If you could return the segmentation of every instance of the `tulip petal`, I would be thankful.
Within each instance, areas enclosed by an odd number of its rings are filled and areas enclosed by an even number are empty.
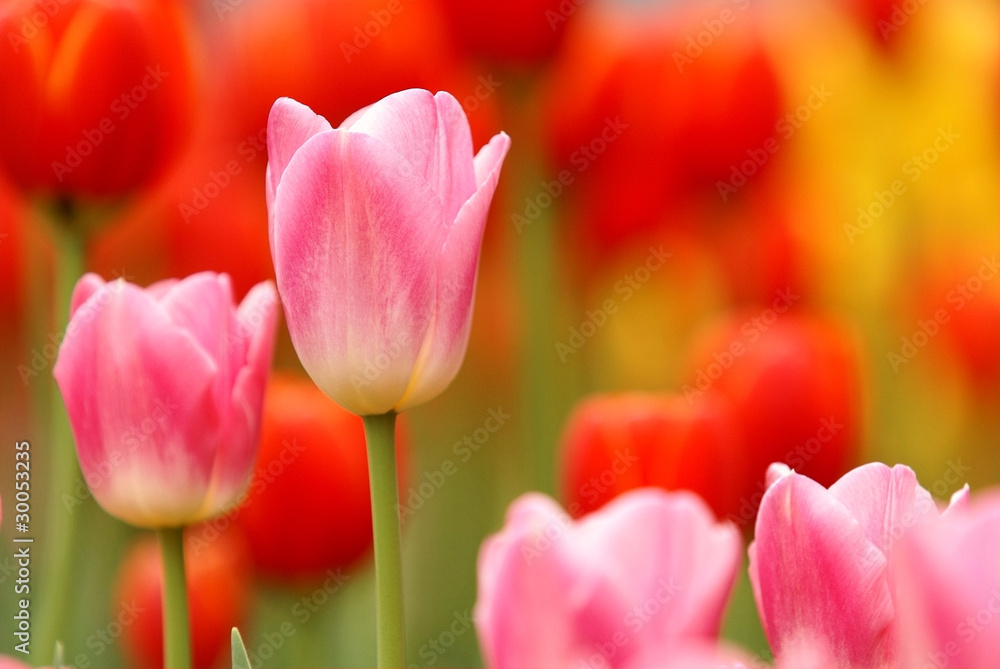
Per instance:
[[[70,316],[76,313],[77,309],[85,302],[96,292],[105,285],[105,281],[98,275],[94,273],[87,273],[77,281],[71,299],[70,312]]]
[[[292,340],[305,369],[324,392],[348,410],[362,415],[390,411],[404,394],[433,314],[435,263],[447,230],[438,198],[413,167],[378,140],[359,133],[335,130],[314,136],[292,158],[277,189],[274,210],[275,270]]]
[[[201,504],[216,446],[203,427],[221,422],[212,394],[216,365],[190,332],[174,325],[164,310],[148,295],[131,284],[114,282],[95,292],[79,309],[94,309],[97,316],[75,320],[75,335],[64,339],[54,371],[69,414],[81,466],[96,500],[112,515],[140,526],[159,526],[184,523]]]
[[[479,554],[479,593],[475,616],[485,658],[488,666],[505,668],[558,667],[570,666],[573,660],[582,660],[594,652],[592,640],[612,637],[622,624],[626,611],[606,580],[578,578],[566,553],[571,549],[563,539],[569,527],[570,519],[554,502],[541,495],[529,494],[515,501],[510,510],[504,532],[487,540]]]
[[[424,178],[441,200],[445,221],[453,221],[461,208],[477,189],[475,177],[470,160],[473,154],[471,135],[467,119],[461,106],[450,94],[443,92],[433,95],[427,90],[410,89],[389,96],[369,108],[349,126],[352,133],[364,133],[379,140],[405,158]]]
[[[846,507],[850,513],[860,524],[867,538],[891,563],[892,545],[912,527],[938,515],[936,506],[931,495],[919,485],[915,473],[908,467],[899,464],[891,468],[878,462],[857,467],[846,474],[829,488],[829,493]]]
[[[237,348],[236,341],[246,341],[241,350],[246,352],[238,364],[238,371],[229,400],[232,406],[229,433],[219,442],[212,479],[213,483],[203,505],[202,514],[212,515],[225,508],[227,502],[234,503],[246,485],[252,473],[258,447],[263,400],[273,352],[278,301],[276,290],[270,281],[258,284],[247,294],[237,311],[238,329],[231,338],[231,348]]]
[[[755,542],[750,547],[750,576],[765,632],[779,662],[786,650],[798,652],[803,643],[816,639],[824,641],[840,667],[877,667],[891,664],[895,658],[895,642],[891,627],[894,609],[887,581],[887,565],[885,557],[865,536],[864,530],[845,507],[828,491],[807,477],[792,473],[779,479],[765,492],[756,522]]]
[[[267,138],[268,162],[266,172],[266,185],[265,194],[270,215],[275,194],[284,172],[293,155],[311,137],[321,132],[331,130],[331,126],[325,118],[316,114],[307,106],[287,97],[282,97],[275,101],[269,114],[267,129]],[[269,214],[269,236],[270,244],[273,254],[273,225]]]
[[[903,538],[897,550],[897,572],[898,620],[901,649],[900,666],[966,667],[973,668],[1000,667],[1000,569],[1000,493],[994,490],[947,511],[938,522],[926,523]]]
[[[619,497],[608,504],[600,514],[591,514],[580,520],[577,534],[579,554],[607,554],[607,564],[615,567],[611,577],[623,598],[638,609],[654,609],[658,611],[639,632],[644,640],[642,645],[665,643],[679,637],[713,639],[718,635],[725,606],[737,575],[742,544],[738,531],[730,524],[719,524],[710,508],[697,496],[688,492],[669,493],[656,488],[642,488]]]
[[[499,133],[480,152],[475,161],[476,173],[483,175],[477,190],[464,205],[450,229],[439,258],[433,321],[423,345],[410,385],[396,408],[401,410],[418,405],[434,397],[450,384],[464,359],[471,327],[479,254],[490,205],[499,177],[500,170],[511,141],[505,133]]]
[[[688,642],[714,642],[725,602],[735,578],[739,560],[740,537],[733,526],[719,524],[703,502],[694,495],[645,488],[622,495],[607,506],[575,523],[549,497],[527,493],[511,505],[503,531],[485,541],[478,562],[479,590],[476,607],[476,621],[487,665],[496,667],[642,666],[653,659],[661,666]]]

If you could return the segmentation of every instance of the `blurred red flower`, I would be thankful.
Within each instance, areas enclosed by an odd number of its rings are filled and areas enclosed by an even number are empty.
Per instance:
[[[781,85],[756,23],[755,12],[730,3],[708,3],[692,7],[645,10],[594,7],[571,26],[547,87],[545,120],[550,150],[556,169],[566,172],[575,203],[571,216],[598,247],[616,243],[668,221],[685,200],[695,197],[722,201],[717,183],[729,180],[734,167],[756,156],[754,172],[765,169],[773,152],[767,147],[780,140],[778,126],[782,103]]]
[[[255,566],[262,574],[295,582],[318,578],[326,570],[349,566],[368,552],[372,543],[372,522],[366,448],[362,418],[344,410],[323,394],[308,378],[287,374],[274,374],[265,401],[261,444],[255,473],[247,499],[236,517],[236,524],[246,537]],[[397,430],[397,455],[400,472],[405,471],[406,434],[403,420]]]
[[[468,2],[464,0],[439,0],[453,40],[464,53],[472,57],[512,65],[534,65],[552,56],[561,44],[566,25],[577,12],[577,6],[584,0],[516,0],[505,2]]]
[[[213,537],[213,541],[196,543],[191,540],[197,527],[190,529],[185,541],[187,589],[190,618],[192,660],[195,669],[208,669],[215,666],[228,648],[231,628],[244,626],[251,599],[251,569],[243,547],[234,536]],[[133,667],[150,668],[163,667],[162,566],[159,548],[154,537],[144,537],[132,545],[120,566],[113,597],[112,620],[121,626],[123,648]]]
[[[9,179],[26,192],[59,199],[114,199],[151,183],[177,154],[192,122],[193,95],[188,24],[180,3],[163,0],[68,0],[57,2],[13,2],[0,9],[0,31],[10,46],[0,51],[0,125],[5,129],[0,140],[0,166]]]
[[[748,310],[725,319],[715,330],[699,340],[683,388],[684,395],[696,402],[706,401],[713,393],[722,393],[734,406],[737,425],[743,440],[745,472],[738,485],[738,520],[745,525],[752,521],[765,488],[765,474],[770,462],[781,462],[827,486],[857,463],[862,434],[864,388],[858,343],[847,328],[832,318],[792,311],[797,295],[783,292],[768,306],[758,311]]]
[[[691,404],[678,394],[596,395],[578,404],[569,419],[562,440],[563,476],[563,495],[568,511],[576,517],[594,510],[625,491],[640,487],[655,486],[670,490],[687,489],[699,494],[720,517],[738,507],[738,497],[734,496],[736,479],[743,474],[741,443],[731,411],[724,401],[702,401]]]

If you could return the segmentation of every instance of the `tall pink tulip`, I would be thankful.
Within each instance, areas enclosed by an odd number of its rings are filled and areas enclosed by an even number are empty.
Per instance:
[[[967,500],[967,489],[956,494],[943,519],[931,495],[918,484],[915,474],[908,466],[873,463],[851,470],[828,489],[780,464],[768,469],[768,486],[758,513],[754,543],[750,547],[750,577],[763,626],[779,666],[791,666],[790,658],[818,658],[810,666],[867,667],[911,666],[901,662],[900,604],[896,595],[904,583],[899,573],[897,554],[909,536],[960,511]]]
[[[741,542],[738,531],[730,523],[718,524],[710,509],[699,497],[687,492],[670,493],[652,488],[627,492],[599,510],[575,522],[550,498],[531,492],[511,504],[503,530],[486,541],[480,551],[478,565],[479,588],[475,619],[485,660],[490,667],[618,667],[668,665],[668,660],[690,644],[714,644],[740,561]],[[703,652],[695,654],[711,664],[714,656]]]
[[[153,528],[181,526],[215,515],[238,501],[252,473],[257,448],[263,395],[272,357],[277,298],[273,285],[267,282],[253,288],[237,309],[228,276],[206,272],[141,288],[121,280],[106,283],[95,274],[87,274],[78,281],[72,300],[70,321],[53,371],[68,410],[81,468],[95,499],[108,513],[134,525]]]
[[[278,286],[293,344],[307,372],[324,392],[348,410],[361,415],[381,414],[418,405],[438,395],[451,381],[462,363],[469,334],[480,246],[490,204],[510,139],[501,132],[474,156],[469,127],[464,111],[452,95],[413,89],[393,94],[351,116],[338,129],[300,103],[284,98],[275,101],[268,123],[268,168],[266,192],[269,210],[271,246]]]

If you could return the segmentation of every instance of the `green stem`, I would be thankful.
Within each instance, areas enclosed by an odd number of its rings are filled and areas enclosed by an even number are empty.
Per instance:
[[[160,544],[164,574],[163,609],[164,665],[165,669],[191,669],[190,633],[183,544],[183,527],[178,528],[162,528],[157,531]]]
[[[395,444],[395,412],[384,414],[363,417],[367,444],[371,490],[377,601],[377,664],[380,669],[405,667],[405,648],[400,529]]]
[[[35,646],[45,655],[51,650],[75,605],[71,580],[71,570],[75,561],[77,521],[77,514],[64,507],[63,497],[72,493],[80,476],[72,434],[66,410],[54,378],[47,379],[50,396],[49,403],[51,433],[47,464],[49,471],[48,517],[45,558],[47,563],[44,582],[44,605]],[[64,335],[68,324],[71,299],[74,288],[83,271],[85,254],[85,238],[68,226],[64,227],[56,223],[53,240],[56,252],[54,266],[54,291],[52,324],[59,337]]]

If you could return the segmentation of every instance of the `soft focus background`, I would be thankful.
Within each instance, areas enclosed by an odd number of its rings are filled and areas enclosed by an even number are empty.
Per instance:
[[[472,338],[460,376],[440,398],[405,415],[401,441],[408,654],[412,666],[477,666],[481,663],[472,622],[477,547],[500,526],[508,502],[527,489],[548,492],[578,516],[622,490],[641,485],[696,489],[750,538],[767,462],[783,460],[827,485],[854,465],[873,460],[909,464],[933,495],[944,500],[967,480],[974,490],[1000,482],[1000,285],[998,261],[998,6],[991,0],[886,0],[663,2],[592,0],[194,0],[170,2],[53,0],[38,3],[4,2],[0,11],[0,357],[0,422],[5,442],[33,442],[33,524],[42,529],[57,514],[77,514],[82,523],[63,637],[70,666],[154,666],[159,623],[155,554],[137,531],[103,514],[82,485],[57,503],[46,490],[48,413],[43,410],[59,333],[50,320],[53,262],[45,214],[61,186],[40,147],[75,143],[109,116],[126,149],[72,172],[74,199],[93,226],[86,269],[144,284],[205,269],[228,272],[240,298],[255,282],[272,277],[264,193],[266,118],[274,98],[291,95],[337,124],[353,111],[401,88],[449,90],[464,104],[477,148],[502,129],[513,139],[484,241]],[[190,533],[198,666],[227,666],[228,627],[239,624],[256,666],[371,666],[374,662],[374,605],[363,444],[357,424],[310,387],[283,328],[269,397],[258,476],[239,512]],[[575,407],[587,395],[627,391],[665,395],[666,426],[619,425],[642,398],[624,397],[603,420]],[[769,657],[745,575],[737,587],[723,634],[766,661]],[[0,618],[13,613],[13,475],[0,477],[5,512],[0,553]],[[95,21],[88,5],[157,6],[136,20]],[[36,89],[65,91],[63,108],[38,117]],[[46,119],[34,135],[10,131],[26,115]],[[3,448],[2,472],[13,472],[13,448]],[[1,636],[0,652],[12,654],[14,639]]]

